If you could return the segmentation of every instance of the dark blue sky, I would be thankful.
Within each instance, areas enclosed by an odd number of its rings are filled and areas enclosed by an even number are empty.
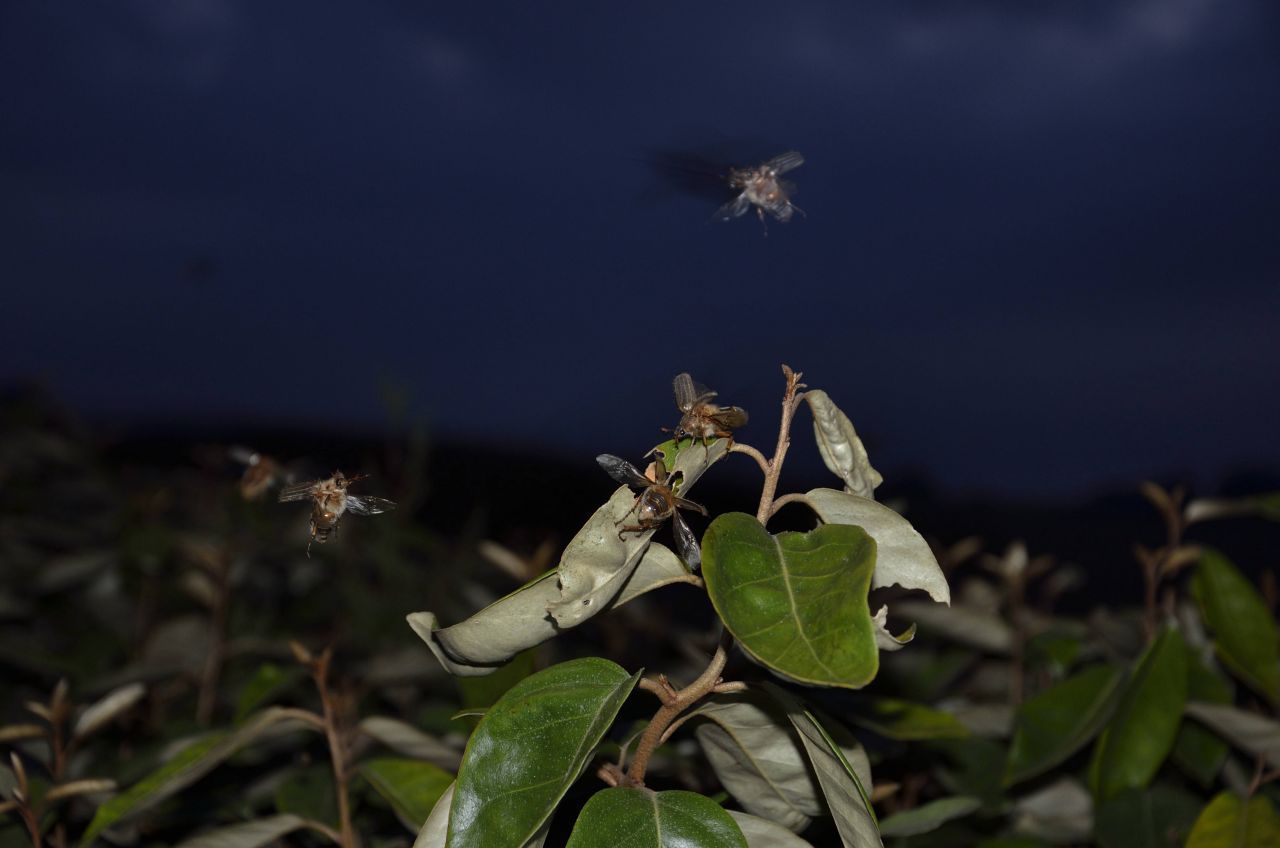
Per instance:
[[[757,415],[744,439],[771,444],[782,360],[798,367],[848,409],[883,470],[926,469],[946,488],[1060,495],[1176,469],[1210,482],[1231,469],[1280,463],[1280,13],[1274,0],[666,4],[658,9],[617,3],[223,2],[216,0],[115,0],[71,5],[17,0],[0,6],[0,349],[0,380],[40,378],[77,409],[112,418],[376,427],[387,418],[378,383],[398,381],[439,433],[589,457],[600,451],[640,454],[671,416],[669,377],[687,369]],[[715,149],[767,155],[793,147],[806,154],[797,201],[809,215],[763,234],[754,219],[709,224],[716,201],[679,193],[643,161],[658,151]]]

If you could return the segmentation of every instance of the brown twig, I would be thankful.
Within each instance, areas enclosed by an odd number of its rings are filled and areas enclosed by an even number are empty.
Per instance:
[[[359,848],[359,841],[353,827],[348,790],[349,774],[347,766],[347,752],[334,697],[328,686],[328,676],[332,658],[332,647],[326,648],[319,657],[313,659],[305,649],[295,643],[295,656],[309,668],[321,699],[322,709],[322,723],[328,744],[338,807],[340,828],[337,843],[345,848]]]
[[[672,690],[670,694],[664,691],[659,697],[663,702],[640,737],[634,757],[625,776],[625,784],[633,786],[643,786],[649,760],[659,744],[666,730],[679,716],[686,709],[711,692],[720,681],[720,675],[727,661],[727,652],[733,638],[723,631],[720,641],[709,665],[695,681],[681,690]],[[646,687],[648,692],[655,690]]]
[[[803,399],[803,393],[798,390],[804,387],[799,381],[802,375],[784,364],[782,370],[787,383],[782,404],[782,409],[778,440],[774,455],[767,463],[768,469],[766,473],[756,518],[763,524],[767,523],[773,512],[774,499],[784,459],[790,444],[790,426],[796,410]]]
[[[770,471],[769,462],[759,450],[749,445],[735,441],[730,446],[728,450],[732,453],[741,453],[752,457],[760,468],[763,474],[767,476]]]

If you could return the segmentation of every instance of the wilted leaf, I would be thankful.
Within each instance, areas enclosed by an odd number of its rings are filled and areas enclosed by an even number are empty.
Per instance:
[[[1201,812],[1186,843],[1186,848],[1273,848],[1280,843],[1280,818],[1268,797],[1257,795],[1246,801],[1228,791],[1216,796]]]
[[[418,832],[426,821],[439,798],[453,783],[453,775],[427,762],[417,760],[393,758],[377,758],[360,763],[359,772],[382,797],[391,804],[397,815],[412,832]]]
[[[773,537],[752,515],[728,512],[714,520],[703,537],[703,575],[712,604],[745,653],[784,678],[811,684],[857,688],[873,680],[878,666],[878,650],[866,599],[875,558],[875,545],[862,529],[841,525],[824,525],[808,533],[783,533]]]
[[[360,721],[358,727],[364,733],[397,753],[416,759],[430,762],[447,769],[453,770],[457,768],[461,758],[460,752],[404,722],[386,717],[370,716]]]
[[[1208,625],[1215,635],[1215,646],[1225,665],[1244,682],[1274,704],[1280,703],[1280,653],[1277,646],[1277,627],[1264,601],[1252,584],[1221,554],[1211,550],[1205,550],[1191,586]]]
[[[784,709],[799,735],[812,765],[845,848],[871,848],[883,845],[867,792],[868,788],[849,761],[811,713],[807,711],[787,692],[771,684],[765,684],[766,688]]]
[[[623,844],[631,848],[750,848],[734,819],[712,800],[696,793],[676,790],[660,792],[620,787],[599,791],[589,799],[578,817],[566,848],[617,848]]]
[[[178,848],[259,848],[270,844],[290,833],[308,826],[303,818],[291,814],[282,814],[239,824],[207,830],[178,844]]]
[[[81,839],[80,846],[88,846],[105,829],[149,809],[195,782],[235,753],[271,731],[279,731],[278,725],[288,724],[293,729],[315,729],[291,717],[281,709],[274,708],[263,711],[234,730],[212,734],[186,747],[163,766],[136,784],[99,807]]]
[[[450,673],[460,676],[477,676],[490,674],[520,652],[555,637],[561,632],[547,611],[549,606],[562,600],[556,572],[551,571],[511,594],[491,604],[464,621],[446,628],[438,628],[434,614],[429,612],[414,613],[408,616],[409,623]],[[663,545],[651,543],[634,571],[622,586],[618,596],[603,609],[615,608],[649,591],[677,582],[690,582],[693,578],[676,555]],[[592,605],[597,614],[603,610],[597,605]]]
[[[1256,757],[1263,757],[1274,768],[1280,768],[1280,723],[1256,714],[1225,705],[1206,703],[1187,703],[1186,713],[1215,731],[1232,744]]]
[[[1167,627],[1141,658],[1122,694],[1112,717],[1098,740],[1090,770],[1090,781],[1098,800],[1106,800],[1127,789],[1141,789],[1150,782],[1169,753],[1176,737],[1187,692],[1187,650],[1179,631]]]
[[[780,825],[768,820],[746,813],[734,810],[727,810],[728,814],[738,825],[747,842],[748,848],[814,848],[811,844]]]
[[[1124,676],[1120,670],[1106,665],[1098,665],[1087,669],[1025,701],[1018,710],[1015,730],[1005,771],[1005,784],[1010,785],[1042,773],[1062,762],[1082,748],[1100,732],[1117,705]]]
[[[956,796],[932,801],[914,809],[893,815],[881,820],[879,827],[882,835],[894,837],[911,836],[927,833],[936,829],[948,822],[968,815],[981,807],[982,803],[978,798],[966,796]]]
[[[569,786],[579,777],[598,741],[607,730],[638,679],[615,664],[599,658],[585,658],[562,663],[532,675],[514,686],[488,711],[471,736],[457,780],[449,827],[449,848],[488,848],[499,845],[521,846],[540,832]]]
[[[809,403],[814,421],[815,439],[824,463],[829,470],[844,481],[848,492],[864,498],[872,498],[874,490],[883,480],[882,476],[871,466],[867,452],[851,421],[830,399],[826,392],[819,390],[807,390],[804,395],[805,400]]]
[[[909,741],[959,738],[968,736],[970,732],[957,718],[949,713],[928,706],[895,699],[880,698],[869,702],[864,707],[850,713],[849,719],[860,726],[865,727],[886,738]]]
[[[73,737],[77,739],[83,739],[106,725],[125,712],[145,696],[146,688],[140,683],[131,683],[114,690],[84,710],[74,725]]]
[[[1195,819],[1198,799],[1189,793],[1167,786],[1157,785],[1144,790],[1128,790],[1099,805],[1095,817],[1095,831],[1101,848],[1181,848]]]
[[[951,600],[949,585],[929,546],[909,522],[895,511],[871,499],[835,490],[819,488],[805,493],[804,500],[825,524],[855,525],[862,528],[876,542],[876,563],[871,585],[873,589],[897,585],[903,588],[924,590],[937,603],[949,604]]]

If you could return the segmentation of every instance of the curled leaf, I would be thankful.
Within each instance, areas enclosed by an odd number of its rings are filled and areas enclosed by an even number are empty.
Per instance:
[[[820,390],[807,390],[804,395],[813,415],[815,437],[821,455],[826,467],[845,482],[845,491],[864,498],[873,498],[874,489],[881,483],[883,478],[870,464],[867,452],[850,419],[833,403],[825,392]]]

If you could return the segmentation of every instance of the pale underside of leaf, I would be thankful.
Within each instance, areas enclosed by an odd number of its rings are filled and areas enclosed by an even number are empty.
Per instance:
[[[178,848],[259,848],[272,843],[290,833],[309,826],[307,822],[299,816],[292,814],[282,814],[247,822],[213,829],[201,833],[178,844]]]
[[[1193,702],[1186,705],[1185,712],[1213,730],[1235,746],[1255,756],[1264,758],[1272,768],[1280,768],[1280,723],[1254,713],[1244,711],[1231,706],[1199,702]]]
[[[623,604],[647,592],[673,583],[698,581],[668,547],[651,542],[654,531],[618,533],[635,505],[636,492],[623,485],[597,510],[566,548],[558,567],[457,624],[441,629],[433,613],[421,612],[408,615],[409,624],[448,671],[457,676],[480,676],[489,674],[523,650],[542,643],[596,615]],[[708,467],[727,453],[727,440],[718,440],[705,447],[697,442],[681,449],[674,460],[674,470],[681,472],[680,494],[685,494]]]
[[[928,544],[907,520],[891,509],[871,499],[836,490],[819,488],[811,490],[803,496],[804,502],[811,507],[823,522],[829,524],[847,524],[862,527],[877,543],[877,558],[872,580],[872,589],[897,585],[909,590],[923,590],[936,602],[950,605],[951,597],[949,585]]]
[[[76,739],[87,737],[126,711],[145,696],[146,688],[143,684],[134,682],[114,690],[84,710],[76,722],[73,733]]]
[[[394,751],[409,757],[426,761],[450,770],[456,770],[461,758],[461,752],[426,734],[411,725],[398,720],[379,716],[370,716],[361,720],[358,726],[360,731]]]
[[[882,476],[871,466],[867,452],[850,419],[832,401],[823,390],[807,390],[804,395],[813,415],[815,438],[822,458],[826,467],[845,482],[846,491],[864,498],[873,498],[874,489],[882,482]]]
[[[728,809],[729,814],[739,826],[750,848],[814,848],[811,844],[779,824],[747,813]]]

